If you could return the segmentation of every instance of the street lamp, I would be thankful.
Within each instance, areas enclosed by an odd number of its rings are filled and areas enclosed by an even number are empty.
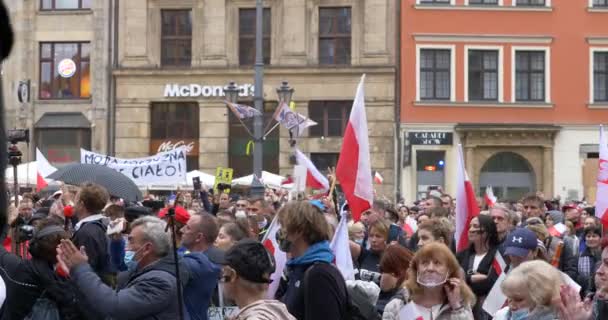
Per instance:
[[[293,88],[289,87],[289,85],[287,81],[282,81],[282,82],[281,86],[276,89],[279,99],[289,105],[291,101],[292,97],[293,94],[295,90]]]
[[[239,90],[234,81],[230,81],[229,83],[223,90],[227,100],[232,103],[236,103],[238,99]]]

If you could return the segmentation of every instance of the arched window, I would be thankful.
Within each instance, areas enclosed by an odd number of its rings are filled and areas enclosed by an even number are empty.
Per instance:
[[[496,196],[501,200],[516,200],[528,192],[534,191],[535,187],[535,175],[531,166],[527,160],[519,154],[511,152],[499,152],[486,161],[481,170],[479,184],[480,194],[484,193],[487,186],[491,186]]]

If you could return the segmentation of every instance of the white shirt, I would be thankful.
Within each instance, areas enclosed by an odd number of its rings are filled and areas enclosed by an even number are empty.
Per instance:
[[[418,315],[423,317],[424,320],[432,320],[436,318],[439,314],[439,312],[442,306],[442,304],[433,305],[432,307],[428,308],[415,303],[414,304]]]
[[[479,265],[485,256],[486,256],[487,252],[480,255],[477,255],[477,253],[474,257],[472,270],[473,272],[477,272]]]
[[[79,230],[83,223],[89,222],[99,220],[104,218],[105,216],[101,214],[96,214],[87,217],[81,220],[75,225],[74,230],[77,231]]]

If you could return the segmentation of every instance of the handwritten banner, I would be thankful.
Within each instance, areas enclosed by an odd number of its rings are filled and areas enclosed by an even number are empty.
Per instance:
[[[183,146],[173,150],[159,153],[150,157],[123,159],[101,154],[86,150],[81,149],[81,163],[93,164],[106,166],[116,170],[122,173],[133,180],[136,184],[141,186],[152,184],[176,184],[185,181],[187,171],[186,164],[187,148]]]

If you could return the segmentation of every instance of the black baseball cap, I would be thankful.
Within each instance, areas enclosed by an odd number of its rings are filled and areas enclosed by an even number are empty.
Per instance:
[[[234,269],[239,277],[255,283],[269,283],[273,280],[269,278],[276,268],[274,259],[271,253],[259,242],[249,239],[243,239],[230,248],[225,254],[220,264],[228,266]]]

